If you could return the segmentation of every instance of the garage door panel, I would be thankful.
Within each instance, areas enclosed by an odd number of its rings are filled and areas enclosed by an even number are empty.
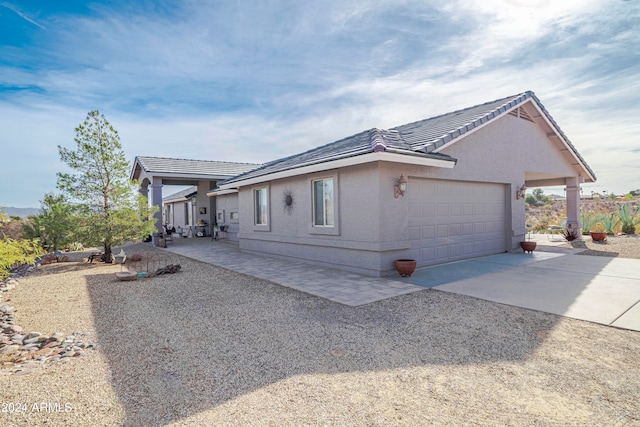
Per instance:
[[[409,191],[409,219],[412,247],[420,256],[419,265],[429,265],[478,256],[504,252],[506,248],[504,232],[505,210],[505,196],[504,185],[467,182],[443,181],[411,178],[411,191]],[[420,225],[419,238],[415,237],[417,224]]]
[[[449,246],[449,256],[452,257],[460,257],[462,254],[462,245],[460,244],[453,244]]]
[[[426,262],[430,263],[434,263],[436,259],[435,254],[435,249],[436,248],[433,247],[429,248],[424,248],[420,251],[421,259]]]
[[[434,249],[436,249],[436,260],[441,261],[447,262],[448,261],[450,257],[449,256],[448,247],[446,246],[440,246]]]
[[[422,204],[418,203],[409,203],[408,209],[410,224],[411,226],[411,221],[419,220],[419,219],[421,215],[420,209],[421,211]]]
[[[436,205],[433,203],[423,203],[421,209],[423,217],[431,217],[435,216],[436,212]]]
[[[421,229],[420,235],[421,239],[433,239],[436,237],[435,232],[435,226],[431,225],[432,226],[422,226]]]
[[[409,239],[412,240],[420,240],[420,227],[418,226],[411,226],[411,224],[408,228],[409,234]]]
[[[473,234],[473,224],[471,223],[466,223],[464,224],[463,225],[463,235],[469,235]]]

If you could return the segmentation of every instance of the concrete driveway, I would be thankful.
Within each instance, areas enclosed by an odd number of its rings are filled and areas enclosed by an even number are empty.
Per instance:
[[[416,270],[412,277],[401,280],[420,286],[471,296],[490,301],[547,312],[616,327],[640,331],[640,260],[541,252],[534,252],[533,254],[507,253],[468,260]]]

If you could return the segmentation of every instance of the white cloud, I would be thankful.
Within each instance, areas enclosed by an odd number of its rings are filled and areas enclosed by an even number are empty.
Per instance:
[[[114,7],[93,3],[90,16],[62,15],[47,21],[47,39],[37,39],[37,46],[18,55],[25,64],[5,65],[0,72],[0,85],[20,89],[1,93],[0,120],[2,146],[22,140],[31,150],[12,151],[11,173],[28,170],[33,179],[15,185],[23,195],[37,188],[34,199],[42,197],[42,183],[56,180],[50,169],[58,155],[46,144],[72,145],[73,129],[91,109],[100,109],[120,132],[127,156],[146,155],[262,162],[309,149],[372,127],[391,127],[528,90],[534,90],[610,191],[625,191],[640,184],[630,168],[610,167],[618,161],[636,161],[633,130],[638,111],[640,62],[637,49],[640,35],[632,24],[640,18],[638,6],[618,1],[457,0],[452,2],[380,1],[370,2],[257,2],[247,6],[229,2],[186,2],[158,12],[155,4],[129,3]],[[41,153],[48,153],[48,165],[39,167]]]

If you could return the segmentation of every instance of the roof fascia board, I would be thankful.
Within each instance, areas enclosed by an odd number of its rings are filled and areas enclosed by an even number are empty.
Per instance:
[[[179,173],[161,173],[150,172],[146,173],[146,177],[163,178],[169,178],[189,180],[222,180],[230,178],[236,175],[221,175],[201,174]]]
[[[589,169],[576,153],[575,148],[566,140],[561,131],[557,128],[555,124],[551,122],[548,117],[546,112],[538,105],[538,102],[531,102],[534,107],[541,117],[545,122],[553,131],[555,136],[560,139],[565,148],[569,151],[572,157],[577,161],[581,168],[594,183],[596,180],[595,176],[593,176]]]
[[[380,161],[446,168],[453,168],[456,163],[454,159],[450,160],[428,158],[420,156],[387,152],[375,152],[362,155],[316,164],[264,175],[221,185],[219,188],[223,190],[229,189],[233,189],[264,182],[323,171],[362,164]]]
[[[238,189],[229,189],[227,190],[213,190],[206,193],[207,196],[210,197],[220,196],[225,195],[238,193]]]
[[[137,167],[139,167],[140,172],[140,176],[145,175],[146,172],[143,166],[140,162],[137,156],[136,156],[133,163],[131,172],[130,173],[130,180],[134,181],[134,180],[138,179],[136,180],[142,181],[142,179],[138,178],[135,177]]]

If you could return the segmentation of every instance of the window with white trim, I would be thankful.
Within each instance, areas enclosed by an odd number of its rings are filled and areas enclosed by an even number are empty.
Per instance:
[[[313,198],[313,223],[314,227],[333,227],[335,223],[334,216],[334,178],[322,178],[324,179],[312,180]]]
[[[264,226],[268,225],[268,196],[267,187],[260,188],[254,189],[254,224],[257,225]]]

